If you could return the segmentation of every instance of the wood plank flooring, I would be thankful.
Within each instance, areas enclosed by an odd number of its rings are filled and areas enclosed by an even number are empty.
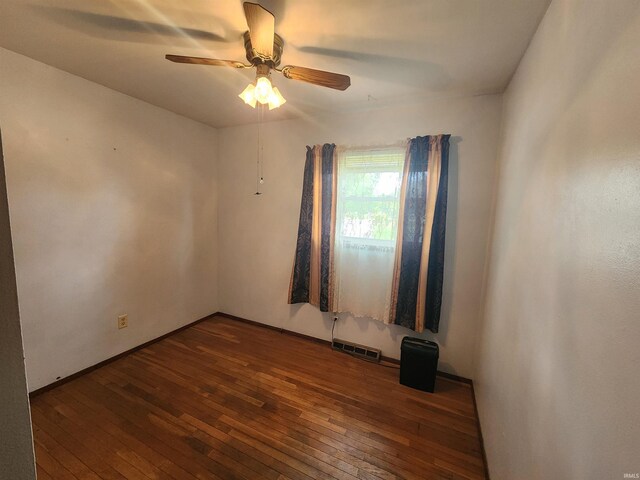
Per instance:
[[[438,377],[436,394],[428,394],[398,385],[398,369],[370,363],[331,350],[327,345],[219,316],[202,322],[154,344],[35,397],[31,404],[39,480],[58,479],[83,480],[162,479],[185,480],[204,479],[227,480],[234,479],[307,480],[311,479],[376,480],[409,479],[483,479],[484,471],[470,386]]]

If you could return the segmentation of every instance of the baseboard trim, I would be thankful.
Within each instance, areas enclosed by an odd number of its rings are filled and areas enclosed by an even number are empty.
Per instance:
[[[450,380],[462,383],[464,383],[471,386],[474,384],[473,383],[472,379],[441,371],[437,371],[437,375]]]
[[[223,312],[218,312],[214,315],[227,318],[260,327],[272,330],[285,334],[294,336],[312,341],[318,343],[331,346],[331,342],[328,340],[322,339],[297,332],[279,327],[259,322],[234,315]],[[472,380],[470,379],[446,372],[438,371],[436,375],[450,380],[472,385]],[[400,360],[391,357],[381,356],[381,360],[384,362],[399,365],[400,364]]]
[[[322,339],[283,328],[251,320],[222,312],[218,312],[217,315],[223,317],[260,327],[265,328],[289,335],[301,338],[328,346],[332,346],[329,340]],[[381,360],[388,363],[399,365],[400,361],[397,359],[390,357],[380,356]]]
[[[473,401],[474,409],[476,420],[481,451],[484,467],[484,472],[486,480],[490,480],[487,457],[485,448],[481,426],[479,415],[475,390],[473,382],[470,382]]]
[[[90,366],[52,383],[37,389],[29,393],[29,398],[33,398],[45,392],[55,388],[79,377],[137,351],[153,344],[193,326],[203,321],[218,315],[218,313],[213,313],[195,321],[180,327],[160,336],[123,352],[112,357],[110,357],[94,365]]]
[[[222,312],[216,312],[178,328],[114,356],[97,363],[29,393],[29,398],[33,398],[43,393],[66,383],[139,350],[147,347],[193,326],[208,319],[218,316],[272,330],[285,334],[297,337],[325,345],[331,346],[330,341],[293,331]],[[482,456],[483,457],[486,480],[490,480],[487,460],[478,411],[473,381],[470,379],[445,372],[438,371],[437,375],[446,379],[470,385],[476,417]],[[399,360],[391,357],[381,356],[382,361],[397,365],[401,364]]]
[[[216,312],[178,328],[158,337],[95,364],[33,391],[29,393],[29,397],[32,398],[54,388],[110,363],[138,350],[142,349],[201,322],[208,319],[218,316],[272,330],[285,334],[301,338],[321,344],[331,346],[330,341],[282,328],[248,319],[223,312]],[[437,375],[443,378],[467,384],[472,386],[472,380],[446,372],[438,371]],[[381,361],[396,365],[400,364],[399,360],[391,357],[381,356]]]
[[[487,460],[477,406],[476,397],[473,381],[471,379],[445,372],[437,371],[437,375],[443,378],[469,385],[471,389],[479,439],[484,466],[484,471],[486,480],[490,480]],[[212,316],[224,317],[233,320],[272,330],[284,334],[290,335],[308,340],[325,345],[331,346],[331,342],[326,340],[267,324],[248,319],[223,312],[218,312]],[[382,361],[398,365],[400,364],[400,360],[390,357],[381,356]]]

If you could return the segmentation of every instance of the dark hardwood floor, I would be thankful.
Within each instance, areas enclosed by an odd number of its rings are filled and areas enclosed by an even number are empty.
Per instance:
[[[215,317],[32,398],[32,413],[39,480],[56,479],[245,479],[298,480],[319,479],[483,479],[484,472],[471,388],[466,384],[439,377],[436,394],[427,394],[397,384],[398,369],[369,363],[332,350],[326,345],[222,317]]]

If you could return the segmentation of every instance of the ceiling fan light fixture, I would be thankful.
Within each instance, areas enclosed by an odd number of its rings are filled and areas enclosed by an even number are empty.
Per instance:
[[[275,31],[275,19],[272,13],[257,3],[244,1],[243,7],[249,30],[243,34],[247,60],[249,64],[233,60],[227,60],[169,54],[165,55],[166,59],[176,63],[231,67],[236,69],[255,68],[257,76],[255,82],[246,87],[239,97],[248,105],[255,109],[257,103],[268,104],[270,110],[282,106],[286,101],[277,88],[273,87],[269,79],[270,70],[278,71],[287,79],[306,82],[311,84],[339,90],[346,90],[350,85],[350,78],[345,75],[319,70],[291,65],[287,65],[279,69],[284,43],[282,38]]]
[[[284,104],[286,101],[282,95],[276,87],[273,87],[267,75],[259,75],[254,83],[249,84],[239,96],[244,102],[254,108],[257,103],[263,104],[268,104],[270,110],[277,108]]]
[[[256,108],[255,85],[251,82],[243,91],[243,92],[238,95],[246,104],[251,106],[252,108]]]
[[[273,87],[271,94],[268,101],[269,109],[270,110],[277,108],[286,103],[286,99],[282,96],[277,87]]]

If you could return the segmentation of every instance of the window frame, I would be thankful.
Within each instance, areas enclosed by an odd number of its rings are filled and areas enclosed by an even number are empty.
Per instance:
[[[386,202],[391,203],[396,202],[392,228],[397,232],[399,221],[399,209],[400,195],[406,152],[406,145],[392,145],[383,147],[365,148],[344,148],[339,154],[344,156],[344,163],[347,163],[350,156],[354,159],[374,158],[379,155],[381,165],[376,167],[375,162],[363,163],[359,164],[355,161],[345,169],[342,167],[338,168],[337,195],[337,202],[343,201],[358,202]],[[341,177],[346,174],[388,173],[393,173],[398,175],[395,195],[381,195],[377,196],[363,195],[341,195]],[[362,248],[395,250],[397,238],[387,239],[379,239],[367,237],[344,235],[342,232],[344,224],[336,225],[336,238],[343,242],[346,248]],[[394,161],[389,161],[388,158],[394,158]]]

